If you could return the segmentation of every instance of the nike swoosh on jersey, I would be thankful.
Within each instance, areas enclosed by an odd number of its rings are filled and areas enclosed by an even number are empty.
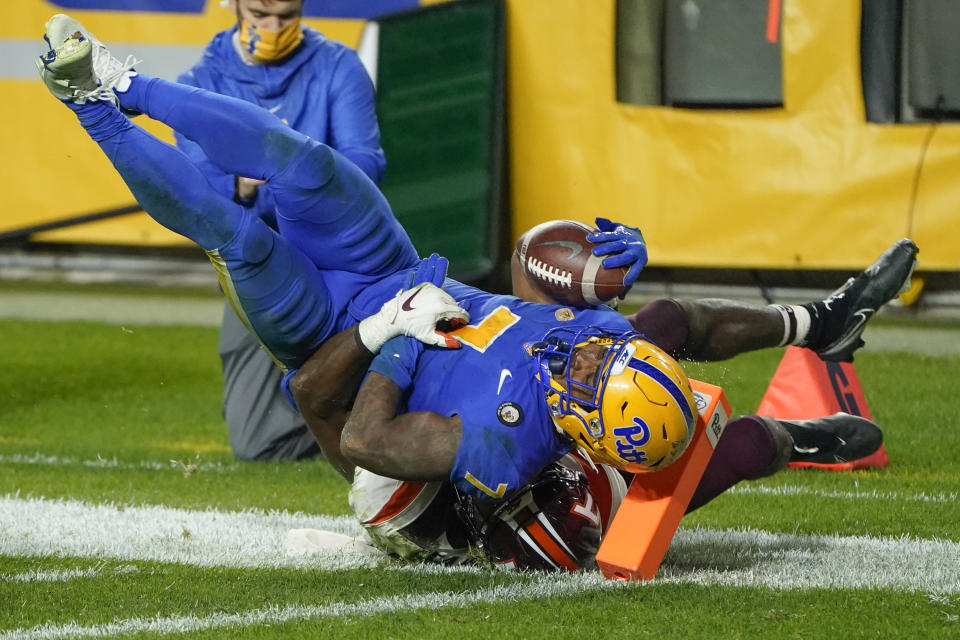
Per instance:
[[[422,288],[417,290],[408,298],[401,304],[401,309],[405,311],[411,311],[415,308],[411,305],[412,300],[422,291]]]
[[[269,113],[275,113],[281,109],[283,105],[284,104],[280,104],[275,106],[268,109]]]
[[[512,372],[508,369],[502,369],[499,382],[497,392],[498,396],[500,394],[504,383],[508,378],[512,378]]]
[[[570,260],[579,255],[583,250],[583,246],[579,243],[572,241],[566,241],[558,240],[556,241],[549,241],[540,243],[536,246],[559,246],[567,249],[571,252],[567,259]]]

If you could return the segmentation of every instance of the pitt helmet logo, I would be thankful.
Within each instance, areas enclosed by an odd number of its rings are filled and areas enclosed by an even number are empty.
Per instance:
[[[640,417],[633,417],[633,425],[615,428],[612,433],[617,438],[616,442],[617,452],[620,457],[628,462],[642,463],[647,461],[646,452],[639,448],[649,443],[650,431],[648,426]]]

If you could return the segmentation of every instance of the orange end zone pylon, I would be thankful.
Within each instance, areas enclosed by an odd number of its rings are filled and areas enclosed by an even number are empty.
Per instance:
[[[803,420],[828,416],[840,411],[873,420],[852,363],[825,362],[809,349],[792,346],[787,349],[772,379],[757,411],[758,415],[788,420]],[[812,467],[835,471],[882,467],[890,464],[882,444],[879,449],[871,455],[857,460],[837,464],[789,463],[789,467],[795,468]]]
[[[650,580],[656,574],[730,415],[731,409],[721,387],[690,379],[699,414],[694,436],[687,449],[680,458],[664,470],[635,476],[604,537],[596,556],[598,565],[606,578],[629,580],[633,579]]]

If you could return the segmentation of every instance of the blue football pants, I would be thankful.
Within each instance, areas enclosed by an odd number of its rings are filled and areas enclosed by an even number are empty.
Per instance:
[[[269,181],[276,195],[278,234],[257,218],[247,215],[242,206],[217,193],[199,170],[182,152],[138,127],[112,105],[100,102],[79,105],[68,103],[92,138],[98,143],[143,208],[160,224],[190,239],[206,250],[216,268],[224,291],[242,319],[284,369],[297,368],[328,337],[354,323],[347,313],[352,298],[373,284],[418,264],[418,254],[379,190],[364,173],[336,151],[291,129],[269,112],[247,102],[195,88],[141,75],[132,78],[130,90],[117,94],[124,109],[140,112],[160,121],[197,143],[217,166],[227,173]]]

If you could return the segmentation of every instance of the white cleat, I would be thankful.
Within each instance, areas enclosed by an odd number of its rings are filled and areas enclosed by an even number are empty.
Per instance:
[[[80,25],[75,20],[58,13],[46,23],[46,31],[44,38],[50,47],[49,51],[38,59],[37,64],[41,77],[53,95],[62,100],[73,100],[82,103],[87,101],[82,96],[96,91],[98,84],[92,65],[92,43],[84,34]]]
[[[90,101],[106,101],[118,103],[113,90],[125,91],[129,86],[130,78],[136,74],[132,67],[140,62],[129,56],[122,62],[111,55],[105,46],[84,28],[78,21],[64,14],[56,14],[45,24],[46,32],[44,38],[51,50],[39,58],[37,65],[43,80],[53,94],[62,100],[68,100],[81,104]]]

